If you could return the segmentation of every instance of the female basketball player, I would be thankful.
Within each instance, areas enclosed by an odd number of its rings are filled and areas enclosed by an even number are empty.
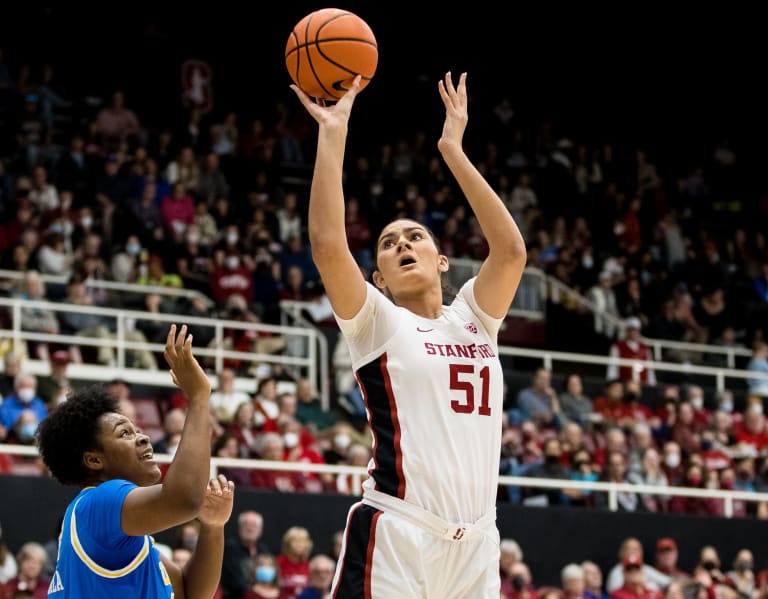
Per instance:
[[[210,423],[209,406],[210,382],[192,353],[192,336],[187,336],[186,324],[177,334],[175,324],[169,331],[164,355],[170,367],[173,380],[188,396],[189,406],[180,445],[161,485],[161,474],[149,438],[118,410],[117,400],[100,387],[92,387],[72,396],[41,423],[37,441],[42,457],[54,477],[62,483],[76,485],[83,488],[66,509],[61,532],[57,563],[48,594],[56,599],[88,597],[211,598],[218,587],[222,563],[224,526],[232,511],[234,484],[222,476],[210,480]],[[188,521],[196,517],[202,523],[194,555],[182,570],[159,553],[150,535]]]
[[[441,255],[431,232],[414,220],[397,220],[385,226],[377,241],[373,286],[365,281],[345,241],[342,172],[349,117],[359,86],[359,77],[341,100],[331,107],[316,103],[294,85],[293,90],[319,125],[317,151],[309,207],[309,232],[312,252],[339,325],[350,347],[356,376],[364,396],[374,439],[369,479],[365,482],[362,502],[353,506],[349,512],[342,552],[332,586],[334,598],[499,597],[499,535],[495,522],[502,412],[502,369],[497,353],[497,334],[518,286],[526,260],[525,242],[505,206],[466,156],[461,143],[468,119],[465,72],[455,87],[449,72],[437,86],[447,114],[437,147],[465,195],[489,243],[490,251],[477,276],[466,282],[450,305],[443,305],[441,274],[448,270],[448,257]]]

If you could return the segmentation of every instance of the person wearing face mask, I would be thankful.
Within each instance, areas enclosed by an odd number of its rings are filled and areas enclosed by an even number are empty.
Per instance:
[[[254,576],[255,580],[249,590],[244,593],[243,599],[277,599],[280,595],[280,591],[278,583],[277,568],[274,557],[268,554],[263,555],[259,555],[256,559]]]
[[[754,401],[751,395],[747,401],[747,407],[744,411],[742,424],[739,426],[734,426],[736,444],[755,453],[759,452],[768,447],[768,428],[761,401]]]
[[[214,259],[214,266],[210,278],[210,296],[218,306],[223,308],[230,296],[236,294],[242,296],[248,306],[254,301],[254,290],[253,271],[243,261],[241,254],[235,253],[216,252]]]
[[[302,444],[302,438],[307,438],[303,433],[303,427],[299,421],[294,418],[283,417],[278,422],[278,426],[283,439],[285,449],[283,461],[321,464],[325,463],[322,455],[315,449],[315,445],[309,446]],[[329,485],[333,483],[333,475],[325,474],[319,474],[312,472],[301,472],[298,478],[304,490],[320,492],[324,485]]]
[[[686,391],[686,400],[690,403],[694,413],[694,421],[700,426],[704,428],[711,426],[712,420],[712,411],[705,407],[705,403],[704,392],[701,386],[697,385],[688,385]]]
[[[184,282],[184,288],[195,289],[205,294],[209,292],[211,274],[213,270],[213,260],[210,247],[201,244],[201,233],[198,225],[193,223],[188,226],[184,238],[185,242],[179,247],[176,262],[176,269]]]
[[[718,505],[714,499],[702,497],[690,497],[674,496],[669,500],[668,507],[668,511],[672,513],[678,513],[708,515],[718,514]],[[683,484],[688,487],[701,489],[704,488],[705,477],[705,473],[702,467],[697,464],[689,464],[686,469]]]
[[[733,561],[732,569],[725,574],[726,578],[741,595],[743,597],[753,597],[756,590],[755,574],[754,569],[754,559],[752,551],[746,548],[742,548],[737,553]]]
[[[543,458],[541,462],[531,467],[526,474],[526,476],[538,478],[571,480],[571,472],[570,468],[562,463],[562,447],[559,439],[555,438],[549,438],[543,443],[542,450]],[[536,495],[545,495],[548,505],[568,505],[568,496],[560,489],[547,489],[542,491],[535,490]]]
[[[48,410],[45,403],[37,394],[36,376],[24,373],[18,373],[14,380],[14,393],[5,398],[0,406],[0,426],[10,430],[15,427],[23,412],[30,411],[36,417],[37,422],[41,422],[48,416]]]
[[[29,410],[24,410],[19,417],[14,427],[10,436],[9,441],[19,444],[28,445],[34,444],[36,432],[39,424],[39,420],[33,411]]]

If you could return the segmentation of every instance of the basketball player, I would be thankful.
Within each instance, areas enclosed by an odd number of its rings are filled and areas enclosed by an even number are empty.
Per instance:
[[[349,510],[343,545],[332,588],[333,598],[499,598],[499,538],[495,513],[501,441],[503,371],[497,353],[497,334],[518,286],[526,260],[525,242],[506,208],[463,151],[462,140],[468,117],[465,72],[455,87],[449,72],[437,86],[447,112],[438,148],[465,195],[486,236],[491,249],[477,276],[464,283],[451,305],[443,305],[441,274],[448,270],[448,257],[441,255],[433,234],[417,222],[401,218],[387,225],[378,237],[373,285],[365,281],[345,241],[342,172],[349,117],[359,86],[360,77],[334,106],[315,103],[297,87],[292,87],[304,106],[319,124],[317,152],[311,191],[308,222],[312,252],[339,325],[349,345],[356,377],[362,390],[374,438],[369,478],[365,481],[362,501]]]
[[[220,578],[224,539],[224,526],[232,511],[234,484],[222,476],[209,480],[210,452],[209,380],[192,353],[192,337],[184,324],[177,335],[175,324],[169,330],[164,354],[174,382],[188,397],[189,405],[180,445],[162,483],[160,469],[154,459],[149,437],[136,428],[135,424],[119,412],[117,400],[102,388],[95,386],[73,395],[40,425],[38,443],[44,462],[60,483],[77,485],[82,489],[66,509],[60,536],[57,563],[47,595],[57,599],[88,597],[211,598],[216,591]],[[194,519],[201,522],[199,538],[193,555],[183,570],[158,552],[150,535]]]

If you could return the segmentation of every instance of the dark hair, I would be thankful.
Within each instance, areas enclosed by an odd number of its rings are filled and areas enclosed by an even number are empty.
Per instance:
[[[109,394],[102,385],[93,385],[72,395],[44,420],[40,424],[37,435],[37,444],[44,463],[60,483],[77,485],[83,483],[89,476],[82,459],[84,452],[98,448],[99,417],[107,413],[120,411],[115,397]]]

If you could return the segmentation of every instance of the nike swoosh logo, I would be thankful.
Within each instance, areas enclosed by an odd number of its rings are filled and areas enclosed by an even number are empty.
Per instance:
[[[424,333],[433,331],[435,329],[423,329],[417,326],[416,330],[419,332],[423,332]]]
[[[333,82],[332,87],[332,89],[333,89],[337,91],[344,92],[348,91],[349,88],[344,86],[344,84],[346,80],[340,80]]]

